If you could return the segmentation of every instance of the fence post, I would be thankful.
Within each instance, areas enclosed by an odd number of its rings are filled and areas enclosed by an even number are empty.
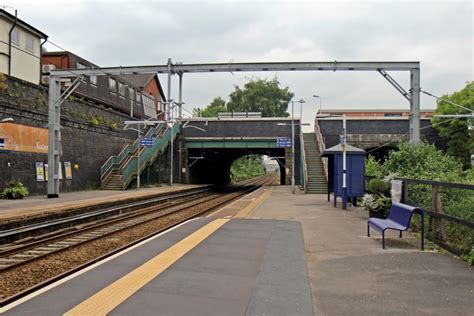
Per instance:
[[[400,202],[407,204],[408,200],[408,185],[407,181],[403,180],[402,181],[402,198],[401,196],[402,201]]]
[[[445,229],[444,224],[441,218],[432,218],[434,219],[430,220],[430,225],[432,225],[433,233],[433,237],[443,242],[445,241],[446,233]],[[439,193],[439,186],[434,184],[432,184],[432,211],[441,214],[443,213],[443,208],[441,199],[441,195]]]

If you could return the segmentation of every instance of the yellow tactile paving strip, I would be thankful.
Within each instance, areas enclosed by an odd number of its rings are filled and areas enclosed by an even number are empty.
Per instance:
[[[136,269],[95,294],[91,297],[64,314],[68,316],[77,315],[105,315],[108,313],[165,270],[192,249],[230,220],[228,219],[216,219],[174,245]]]
[[[234,216],[234,218],[244,218],[249,216],[253,210],[254,210],[259,206],[272,194],[274,187],[266,187],[265,191],[260,195],[250,202],[250,203]]]

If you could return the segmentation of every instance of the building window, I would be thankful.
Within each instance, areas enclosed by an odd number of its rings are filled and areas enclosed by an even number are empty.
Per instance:
[[[116,80],[112,78],[109,78],[109,90],[114,93],[116,93]]]
[[[164,106],[163,97],[162,99],[161,94],[158,99],[158,109],[160,112],[164,112]]]
[[[25,48],[26,50],[31,52],[34,53],[34,38],[30,35],[27,34],[25,37]]]
[[[126,85],[120,82],[119,82],[118,86],[119,94],[121,97],[125,97],[126,89]]]
[[[154,99],[146,95],[143,95],[143,107],[145,115],[149,117],[154,117],[156,116],[156,112],[155,108]]]
[[[95,76],[90,76],[90,83],[95,86],[97,86],[97,76],[93,75]]]
[[[141,103],[141,93],[137,91],[136,94],[136,101],[137,103]]]
[[[134,100],[134,89],[131,87],[128,88],[128,94],[129,98],[133,104]]]
[[[88,67],[84,64],[79,62],[76,63],[76,68],[79,69],[84,69]]]
[[[402,114],[400,113],[384,113],[384,117],[402,117]]]
[[[19,45],[20,41],[19,40],[19,32],[18,28],[14,28],[11,34],[11,39],[12,43],[17,44],[15,45]]]

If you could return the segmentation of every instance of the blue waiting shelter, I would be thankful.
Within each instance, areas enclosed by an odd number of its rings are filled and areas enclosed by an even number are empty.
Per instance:
[[[354,206],[356,204],[357,197],[363,197],[365,190],[365,150],[346,144],[346,166],[347,196],[352,202]],[[330,194],[334,192],[334,207],[337,207],[337,198],[338,196],[342,198],[343,166],[343,146],[339,144],[323,151],[322,157],[328,157],[328,201],[330,201]]]

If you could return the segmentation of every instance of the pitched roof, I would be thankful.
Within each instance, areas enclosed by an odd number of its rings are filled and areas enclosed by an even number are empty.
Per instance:
[[[16,19],[18,24],[30,32],[40,37],[40,38],[47,39],[49,35],[47,35],[36,28],[27,23],[11,14],[8,12],[2,9],[0,9],[0,17],[3,17],[8,20],[14,23],[15,19]]]
[[[117,76],[123,79],[137,87],[141,88],[142,89],[153,79],[155,79],[157,83],[160,94],[164,102],[165,100],[166,102],[166,98],[159,79],[157,74],[125,74]]]
[[[140,88],[144,88],[148,83],[148,82],[152,80],[154,76],[157,76],[154,74],[126,74],[117,76],[136,86]]]
[[[343,152],[343,147],[340,143],[336,145],[323,151],[323,154],[320,156],[326,157],[329,155],[339,154]],[[365,150],[358,148],[348,144],[346,144],[346,153],[354,154],[358,154],[365,155]]]

